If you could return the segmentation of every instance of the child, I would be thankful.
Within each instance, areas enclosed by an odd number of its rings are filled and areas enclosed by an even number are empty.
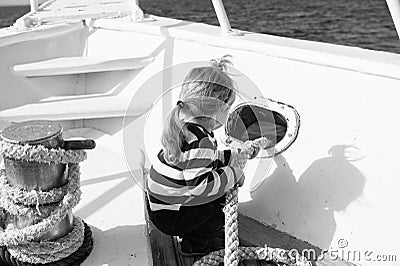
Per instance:
[[[181,237],[181,255],[203,255],[224,248],[224,215],[222,209],[225,202],[225,194],[237,184],[241,186],[245,180],[242,170],[247,159],[245,155],[229,150],[219,151],[212,131],[224,125],[227,119],[230,108],[235,99],[234,82],[225,72],[229,61],[226,56],[219,60],[211,60],[211,67],[201,67],[192,69],[185,79],[180,95],[180,99],[165,121],[161,140],[163,148],[158,154],[158,160],[152,165],[147,183],[147,206],[150,219],[157,228],[166,234]],[[230,166],[233,162],[240,167]]]

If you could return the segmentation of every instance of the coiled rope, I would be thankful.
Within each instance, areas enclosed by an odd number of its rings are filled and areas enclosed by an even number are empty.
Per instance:
[[[49,241],[45,240],[38,242],[34,241],[48,232],[63,220],[69,214],[71,209],[79,203],[81,194],[80,187],[80,169],[78,163],[82,161],[86,158],[86,152],[81,150],[75,151],[59,149],[48,149],[42,146],[37,146],[13,144],[0,141],[0,152],[6,156],[15,159],[19,159],[44,163],[68,163],[68,180],[67,184],[59,188],[54,188],[49,191],[39,191],[35,190],[27,191],[18,187],[10,186],[7,181],[5,168],[0,169],[0,208],[15,216],[26,216],[34,219],[35,223],[20,229],[16,228],[11,224],[0,230],[0,246],[5,246],[13,258],[22,262],[37,264],[44,264],[54,262],[66,258],[78,250],[83,244],[85,237],[85,224],[79,217],[73,217],[73,230],[66,235],[58,239]],[[2,225],[7,218],[3,210],[2,221]]]
[[[260,247],[239,247],[238,216],[238,188],[237,186],[227,193],[226,198],[225,206],[223,210],[225,215],[225,249],[213,252],[203,257],[194,263],[194,266],[217,266],[222,263],[226,266],[237,266],[240,260],[247,260],[249,259],[270,261],[290,266],[308,266],[312,264],[295,250],[288,251],[280,248]],[[271,144],[267,138],[261,138],[255,141],[249,141],[245,143],[243,152],[250,154],[254,153],[254,148],[264,148]]]
[[[227,192],[226,203],[224,208],[225,220],[225,249],[213,252],[203,257],[194,263],[194,266],[219,266],[222,262],[226,266],[237,266],[241,260],[250,260],[248,259],[271,261],[275,263],[280,263],[289,266],[309,266],[312,264],[307,259],[303,257],[295,250],[288,251],[280,248],[260,247],[239,247],[238,219],[238,188],[235,188],[228,193]]]

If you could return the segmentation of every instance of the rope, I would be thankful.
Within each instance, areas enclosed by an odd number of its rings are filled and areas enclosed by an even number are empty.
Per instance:
[[[29,213],[41,217],[44,213],[47,217],[34,224],[28,226],[21,229],[8,228],[4,231],[0,233],[0,246],[7,246],[11,256],[21,261],[31,263],[41,263],[43,264],[59,260],[67,257],[79,249],[83,242],[84,236],[84,226],[82,221],[75,217],[74,220],[74,228],[70,233],[63,237],[53,241],[34,242],[32,240],[43,235],[50,230],[64,219],[71,209],[79,203],[81,192],[79,187],[80,171],[79,165],[71,162],[68,166],[68,183],[61,189],[66,191],[64,196],[61,201],[56,204],[52,204],[40,206],[39,215],[36,214],[38,206],[27,206],[14,202],[15,196],[19,198],[22,191],[16,194],[12,193],[16,189],[8,190],[10,188],[6,186],[0,189],[0,206],[12,214],[17,215],[25,215]],[[48,192],[40,192],[42,196],[49,197],[50,202],[59,197],[59,190],[53,190]],[[27,203],[31,201],[32,194],[22,196],[27,199]]]
[[[5,246],[0,246],[0,265],[21,266],[54,266],[81,265],[90,253],[93,247],[92,233],[89,226],[84,222],[84,239],[83,243],[79,248],[79,249],[67,257],[61,259],[56,261],[43,264],[32,263],[22,262],[13,257]]]
[[[203,257],[194,263],[194,266],[216,266],[222,263],[226,266],[237,266],[240,260],[245,260],[250,259],[272,261],[275,263],[282,263],[289,266],[308,266],[312,264],[303,257],[295,250],[291,251],[277,248],[261,247],[239,247],[238,218],[238,188],[237,186],[227,193],[226,198],[225,206],[223,210],[225,215],[225,249],[213,252]],[[264,137],[257,140],[247,142],[243,145],[245,154],[252,154],[257,147],[264,148],[268,147],[270,145],[270,141]]]
[[[23,145],[12,143],[7,142],[3,140],[0,140],[0,153],[9,158],[27,161],[33,161],[41,163],[45,163],[49,164],[54,163],[58,164],[79,163],[83,161],[87,158],[87,153],[83,150],[65,150],[61,148],[47,148],[42,145],[31,145],[27,144]]]
[[[68,192],[63,199],[63,200],[58,203],[56,208],[52,211],[48,217],[35,224],[19,229],[7,229],[0,233],[0,246],[6,246],[24,244],[34,239],[43,235],[53,227],[63,220],[70,210],[79,203],[81,192],[79,188],[77,190],[74,186],[70,186]],[[8,211],[17,212],[24,210],[29,207],[12,203],[13,201],[2,198],[2,204],[7,200],[7,205],[0,205],[0,206]],[[79,178],[80,173],[79,170],[79,165],[75,164],[70,164],[68,168],[68,174],[73,179]],[[47,208],[47,206],[43,206],[42,208]]]
[[[62,259],[67,257],[78,250],[83,243],[84,239],[84,224],[82,220],[78,217],[74,217],[73,230],[65,236],[54,241],[30,242],[26,244],[14,246],[9,246],[8,249],[12,257],[24,262],[35,263],[35,264],[39,263],[43,264],[48,263]]]
[[[237,217],[238,219],[238,213],[237,209],[238,205],[238,189],[234,189],[229,193],[227,194],[226,198],[226,202],[225,206],[223,210],[225,215],[225,254],[224,261],[225,265],[229,265],[236,266],[238,265],[238,249],[239,245],[238,228]]]
[[[68,180],[67,184],[59,188],[55,188],[49,191],[45,192],[33,190],[31,191],[26,191],[22,189],[10,186],[7,181],[4,168],[0,170],[0,207],[6,209],[10,214],[22,216],[27,216],[37,218],[44,218],[48,216],[59,208],[60,202],[69,193],[78,195],[79,191],[80,174],[79,173],[79,165],[70,164],[68,168]],[[36,205],[36,208],[33,208],[29,205]],[[44,206],[40,204],[46,204]]]
[[[67,188],[71,185],[71,181],[75,182],[77,180],[71,180],[63,186],[51,189],[50,191],[42,191],[34,190],[28,191],[24,189],[17,187],[11,186],[8,182],[6,175],[5,169],[1,167],[0,172],[0,197],[5,197],[10,198],[16,203],[26,205],[35,205],[55,203],[61,201],[69,189]]]
[[[238,214],[237,210],[238,202],[238,188],[235,188],[228,193],[227,192],[226,203],[224,208],[225,218],[225,251],[224,249],[210,253],[194,263],[194,266],[217,266],[222,263],[226,266],[237,266],[241,260],[250,260],[248,259],[259,260],[272,261],[275,263],[282,263],[289,266],[308,266],[312,264],[303,257],[295,250],[289,251],[283,249],[266,247],[239,247],[238,226],[238,219],[237,221]]]
[[[35,239],[42,236],[52,229],[57,225],[69,214],[71,209],[79,203],[81,194],[80,187],[80,169],[78,163],[86,159],[86,152],[82,150],[65,150],[60,148],[54,149],[49,149],[40,145],[22,145],[9,143],[0,140],[0,153],[9,158],[20,160],[51,164],[56,163],[68,164],[68,182],[64,186],[46,191],[33,190],[29,191],[16,187],[11,186],[7,180],[6,172],[4,168],[0,169],[0,208],[4,209],[0,213],[2,215],[5,209],[12,217],[0,216],[2,223],[8,219],[13,219],[12,215],[17,216],[23,216],[31,218],[35,223],[20,229],[14,227],[13,223],[9,223],[3,231],[0,231],[0,246],[6,246],[9,253],[14,261],[16,259],[18,265],[25,263],[40,264],[45,264],[59,261],[70,256],[79,250],[83,245],[85,237],[85,226],[82,220],[78,217],[74,217],[72,231],[62,237],[55,240],[47,240],[36,242]]]

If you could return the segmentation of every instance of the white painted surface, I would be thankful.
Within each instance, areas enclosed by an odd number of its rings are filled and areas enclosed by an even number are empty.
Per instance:
[[[0,118],[6,121],[20,122],[31,119],[40,120],[66,120],[89,119],[109,117],[115,117],[134,116],[142,114],[148,110],[151,105],[138,105],[132,108],[128,108],[129,101],[122,97],[110,95],[97,95],[93,94],[91,95],[54,97],[43,99],[38,102],[23,105],[19,107],[11,108],[0,112]]]
[[[34,12],[38,10],[39,5],[39,1],[37,0],[30,0],[31,13],[32,12]]]
[[[400,0],[386,0],[388,6],[397,32],[400,39]]]
[[[9,69],[16,64],[23,64],[43,60],[65,56],[82,56],[85,52],[87,30],[80,24],[74,24],[69,26],[62,25],[55,27],[51,27],[41,30],[22,32],[8,36],[0,36],[0,73],[1,87],[0,110],[16,107],[20,105],[37,101],[53,96],[75,95],[77,87],[78,76],[68,76],[53,78],[51,77],[31,80],[21,77],[15,76]]]
[[[228,17],[225,10],[222,0],[212,0],[212,3],[220,25],[223,33],[229,33],[231,30],[231,28]]]
[[[117,58],[107,57],[91,57],[86,56],[82,57],[65,57],[30,63],[28,64],[17,65],[11,68],[15,74],[30,77],[65,75],[73,74],[90,73],[110,71],[133,70],[143,68],[152,62],[154,58],[143,57],[133,58],[121,57]]]
[[[42,77],[34,79],[16,76],[10,70],[14,65],[31,63],[43,60],[54,62],[52,58],[65,57],[76,57],[86,55],[87,44],[86,39],[87,30],[80,25],[73,24],[69,30],[64,26],[46,28],[38,31],[36,35],[29,31],[16,35],[0,37],[0,55],[2,59],[0,63],[0,77],[3,82],[2,87],[2,93],[8,96],[0,98],[0,119],[7,121],[21,121],[29,119],[72,120],[76,119],[110,117],[119,117],[137,115],[142,113],[150,107],[152,103],[137,104],[133,109],[128,109],[130,94],[134,93],[134,85],[127,84],[133,76],[139,75],[137,71],[131,70],[112,73],[90,74],[84,77],[77,75]],[[146,66],[152,59],[143,54],[129,57],[125,55],[97,56],[103,58],[123,58],[115,62],[121,69],[120,62],[125,67],[133,68]],[[128,85],[132,88],[122,93],[120,91]],[[82,95],[82,86],[84,86],[83,94],[86,90],[87,95]],[[79,63],[86,63],[85,68],[89,65],[87,61]],[[50,71],[58,71],[51,68],[46,68]],[[64,71],[65,65],[59,66]],[[134,57],[144,59],[138,61]],[[127,82],[121,82],[124,78]],[[101,64],[100,68],[105,67]]]
[[[40,10],[31,16],[34,21],[45,23],[49,22],[58,23],[62,21],[78,21],[87,18],[110,18],[126,16],[131,14],[133,4],[132,0],[117,0],[109,1],[87,0],[55,0],[46,2],[38,9]]]
[[[71,23],[69,24],[45,25],[27,30],[14,30],[11,28],[4,28],[0,29],[0,47],[8,46],[24,42],[40,41],[41,40],[54,38],[52,39],[61,38],[68,35],[79,32],[83,34],[86,32],[84,27],[83,27],[82,23]],[[86,40],[85,36],[80,36],[79,41],[84,41]],[[35,46],[32,47],[35,49]]]
[[[139,0],[131,0],[132,2],[132,8],[131,15],[133,20],[139,20],[139,21],[144,19],[144,13],[140,7],[139,2]]]
[[[399,69],[400,55],[384,52],[368,50],[355,47],[350,47],[310,41],[299,40],[282,37],[246,32],[238,36],[233,35],[221,36],[219,27],[183,21],[175,19],[168,19],[157,17],[156,21],[152,23],[140,23],[128,22],[124,19],[106,20],[101,19],[91,22],[90,25],[96,28],[108,29],[118,31],[129,31],[164,37],[167,37],[192,43],[207,45],[214,47],[231,49],[235,51],[245,51],[269,56],[273,58],[278,58],[337,68],[398,79],[400,79]]]
[[[80,129],[67,132],[63,134],[65,138],[76,137],[91,138],[96,140],[96,149],[88,151],[88,159],[81,164],[81,185],[82,195],[80,203],[74,209],[74,214],[84,219],[90,226],[93,233],[94,247],[93,251],[82,265],[89,266],[106,265],[110,266],[135,265],[149,265],[149,253],[146,236],[144,215],[143,194],[141,186],[135,183],[133,176],[139,178],[142,174],[140,163],[141,151],[132,148],[131,152],[136,152],[136,161],[130,164],[134,168],[128,169],[124,157],[122,144],[104,133],[91,129]]]
[[[396,103],[399,95],[400,82],[398,74],[399,55],[337,46],[282,39],[265,36],[246,36],[253,39],[250,44],[240,51],[241,40],[230,38],[226,42],[227,48],[222,47],[224,38],[214,39],[214,33],[208,38],[195,41],[177,31],[193,25],[179,24],[161,29],[161,33],[153,32],[146,43],[145,34],[119,31],[99,30],[90,37],[96,40],[111,38],[118,51],[124,50],[146,52],[153,50],[154,62],[153,67],[165,67],[191,61],[204,61],[232,53],[234,66],[248,77],[255,85],[244,87],[246,78],[237,77],[240,90],[248,94],[258,96],[257,87],[264,96],[291,104],[299,111],[302,123],[298,140],[287,152],[271,161],[252,161],[249,165],[247,181],[240,206],[242,212],[263,222],[324,248],[338,249],[338,240],[347,239],[349,247],[344,252],[356,250],[360,252],[373,251],[372,255],[387,254],[400,254],[398,238],[392,237],[400,234],[396,226],[400,221],[399,215],[394,211],[400,199],[397,192],[400,182],[397,177],[400,170],[397,163],[396,153],[400,146],[399,140],[380,134],[387,134],[387,125],[391,125],[395,132],[399,127],[392,122],[399,111]],[[181,77],[166,73],[163,80],[154,83],[152,89],[135,95],[133,101],[152,101]],[[156,124],[161,126],[165,116],[178,99],[173,97],[164,100],[163,113]],[[89,53],[107,53],[107,49],[98,42],[93,42]],[[127,127],[139,136],[145,123]],[[129,145],[143,146],[142,138],[129,138]],[[363,256],[360,261],[352,261],[366,265],[376,265]],[[268,40],[272,40],[274,51],[261,53],[272,45]],[[178,36],[177,40],[162,36]],[[148,45],[137,44],[138,39]],[[131,45],[136,44],[135,49],[127,48]],[[248,51],[255,46],[255,52]],[[385,66],[386,74],[380,67]]]
[[[393,54],[249,33],[241,37],[220,37],[218,27],[208,26],[158,18],[156,22],[145,24],[100,20],[91,25],[117,30],[94,29],[89,38],[87,55],[101,55],[154,56],[154,62],[139,72],[134,71],[118,75],[103,76],[99,74],[89,75],[86,84],[86,93],[96,93],[103,80],[107,79],[107,85],[99,90],[106,90],[111,83],[120,84],[118,88],[112,87],[112,93],[124,98],[134,106],[138,104],[150,104],[175,82],[180,80],[182,76],[165,73],[153,83],[145,82],[159,71],[169,66],[185,62],[204,61],[232,53],[234,66],[248,77],[235,77],[241,92],[249,96],[264,96],[294,105],[299,112],[302,123],[299,136],[294,145],[281,156],[269,161],[252,161],[246,171],[247,177],[243,192],[248,196],[241,201],[240,208],[242,212],[274,227],[324,248],[338,249],[338,240],[347,239],[349,251],[373,251],[373,255],[386,254],[400,254],[399,229],[400,218],[396,210],[400,197],[397,191],[400,184],[398,177],[400,167],[396,159],[400,144],[395,134],[399,129],[396,123],[396,116],[400,111],[398,105],[400,82],[400,56]],[[18,81],[7,72],[8,67],[17,63],[47,59],[45,54],[38,53],[36,58],[25,58],[29,55],[17,53],[28,47],[28,43],[15,42],[9,46],[1,46],[0,53],[7,60],[0,62],[2,77],[6,85],[7,100],[0,100],[0,109],[22,104],[16,94],[26,93],[22,96],[24,101],[34,101],[42,96],[38,86],[26,81]],[[143,130],[146,118],[142,117],[128,119],[123,130],[121,118],[85,120],[84,125],[103,129],[112,135],[114,139],[124,139],[125,157],[135,159],[134,147],[144,148]],[[163,119],[178,99],[169,98],[163,101],[163,112],[156,123],[161,127]],[[63,80],[44,80],[40,79],[46,88],[56,85],[57,94],[62,92]],[[66,34],[54,42],[55,47],[62,47],[70,35]],[[106,191],[104,187],[87,191],[89,195]],[[93,222],[100,223],[102,215],[91,214]],[[362,265],[377,265],[363,257]],[[35,41],[35,49],[48,42]],[[124,224],[124,217],[118,218],[114,224]],[[94,157],[94,161],[102,162],[103,158]],[[9,54],[18,54],[15,59]],[[388,262],[384,265],[398,265]],[[111,229],[105,226],[102,231]]]

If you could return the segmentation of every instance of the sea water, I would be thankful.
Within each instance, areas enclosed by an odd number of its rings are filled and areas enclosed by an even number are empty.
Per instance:
[[[237,0],[223,0],[226,10],[233,28],[237,29],[305,40],[317,41],[396,53],[400,53],[400,41],[398,37],[385,0],[253,0],[249,1]],[[210,24],[219,25],[210,0],[141,0],[140,4],[146,13],[161,16],[169,17]],[[0,27],[5,27],[10,25],[19,17],[30,10],[28,6],[18,7],[0,7]]]

